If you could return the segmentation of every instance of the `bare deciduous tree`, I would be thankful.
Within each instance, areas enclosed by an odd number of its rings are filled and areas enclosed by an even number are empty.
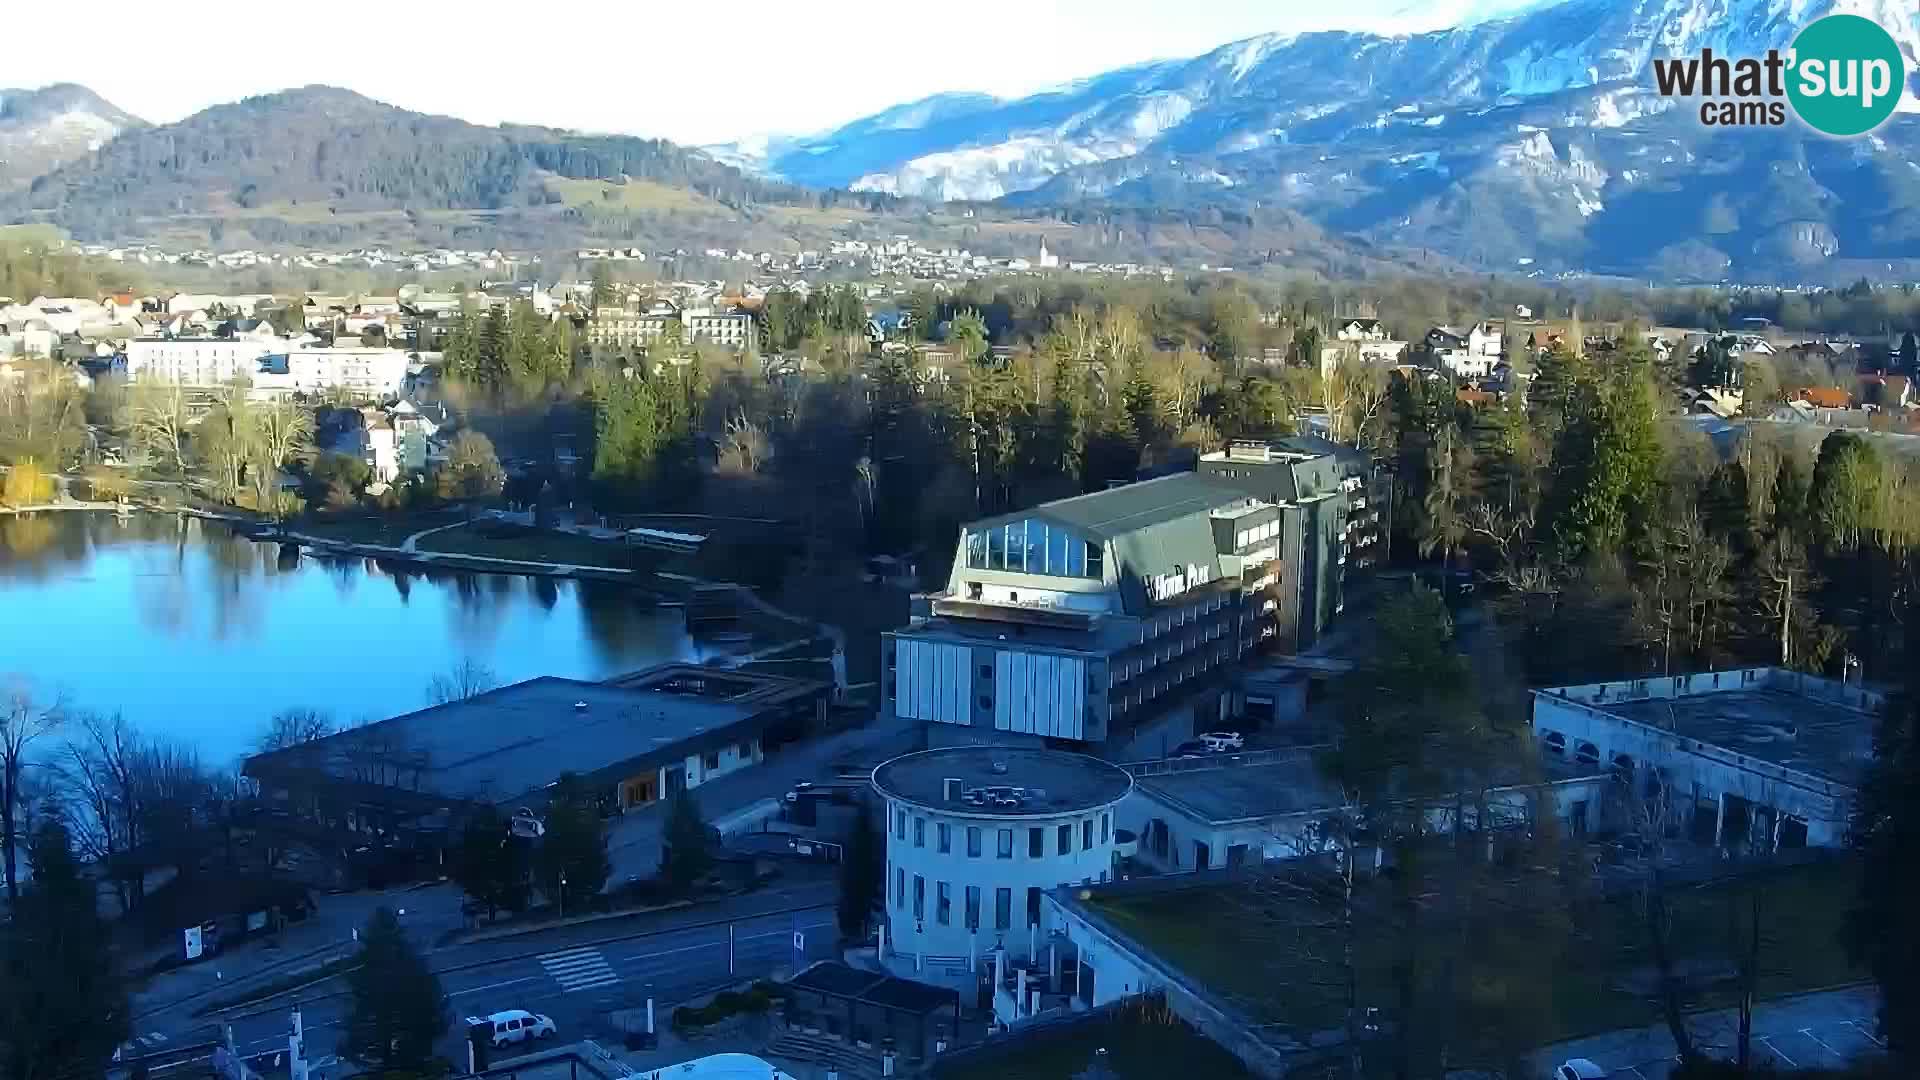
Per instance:
[[[270,720],[266,731],[261,737],[258,744],[260,751],[265,752],[285,749],[322,739],[334,733],[336,728],[329,714],[309,707],[292,707],[277,712]]]
[[[17,860],[24,806],[22,782],[32,745],[59,727],[63,719],[62,701],[57,697],[43,704],[23,680],[16,680],[0,693],[0,747],[0,861],[4,861],[4,879],[10,906],[18,901]]]
[[[430,704],[438,705],[470,699],[495,688],[500,684],[497,674],[490,668],[476,660],[467,657],[447,672],[433,676],[429,681],[426,692]]]

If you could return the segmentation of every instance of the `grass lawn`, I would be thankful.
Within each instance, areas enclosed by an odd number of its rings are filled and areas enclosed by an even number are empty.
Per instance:
[[[333,540],[398,547],[412,533],[460,521],[462,516],[456,511],[431,513],[360,516],[313,516],[291,524],[293,531]]]
[[[418,544],[419,550],[465,554],[495,558],[625,569],[650,568],[645,555],[620,542],[599,540],[573,534],[502,525],[498,523],[478,522],[423,537]]]
[[[1252,1076],[1236,1057],[1176,1019],[1148,1015],[1150,1009],[1118,1012],[1095,1020],[1069,1026],[1053,1034],[1037,1033],[997,1057],[934,1067],[934,1080],[1069,1080],[1088,1069],[1098,1049],[1105,1048],[1109,1065],[1124,1080],[1162,1080],[1185,1077],[1201,1080],[1238,1080]]]
[[[1338,986],[1338,937],[1327,913],[1303,899],[1277,904],[1265,926],[1285,929],[1256,929],[1246,899],[1216,887],[1096,899],[1094,908],[1117,927],[1257,1017],[1306,1031],[1331,1031],[1342,1024],[1343,1006]],[[1731,972],[1728,912],[1746,912],[1746,896],[1757,890],[1761,898],[1760,997],[1771,997],[1858,980],[1866,974],[1850,965],[1837,937],[1852,892],[1854,872],[1849,863],[1826,862],[1676,890],[1672,896],[1675,947],[1702,972]],[[1535,1000],[1552,1041],[1603,1031],[1660,1022],[1655,1003],[1643,993],[1652,965],[1633,900],[1617,897],[1575,917],[1571,933],[1529,939],[1517,928],[1467,944],[1449,932],[1444,915],[1433,915],[1421,962],[1439,967],[1461,957],[1462,949],[1498,949],[1536,968],[1516,976],[1507,990],[1538,999],[1542,977],[1549,1000]],[[1392,938],[1362,922],[1356,945],[1356,966],[1362,1001],[1385,1005],[1394,999]],[[1734,1004],[1731,985],[1696,994],[1690,1007],[1715,1008]]]

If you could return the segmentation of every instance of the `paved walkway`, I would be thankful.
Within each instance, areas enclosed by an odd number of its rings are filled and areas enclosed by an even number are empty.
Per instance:
[[[1856,986],[1761,1002],[1755,1009],[1751,1049],[1755,1063],[1789,1069],[1842,1066],[1883,1053],[1884,1042],[1878,1037],[1875,1016],[1879,996],[1873,986]],[[1628,1080],[1666,1080],[1676,1065],[1676,1049],[1665,1024],[1612,1032],[1558,1044],[1541,1051],[1537,1059],[1543,1074],[1568,1058],[1585,1057],[1608,1069],[1608,1076]],[[1732,1059],[1737,1045],[1738,1011],[1728,1009],[1689,1015],[1688,1024],[1699,1050],[1712,1057]]]
[[[467,522],[455,522],[446,525],[438,526],[413,533],[404,539],[399,550],[406,552],[418,552],[418,542],[423,538],[432,534],[464,526]]]

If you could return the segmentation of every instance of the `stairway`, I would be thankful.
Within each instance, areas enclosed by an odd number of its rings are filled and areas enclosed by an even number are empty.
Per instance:
[[[797,1028],[786,1028],[769,1040],[765,1052],[768,1056],[836,1068],[843,1080],[880,1080],[882,1075],[880,1057],[877,1052],[860,1050],[837,1037],[825,1034],[811,1035]]]

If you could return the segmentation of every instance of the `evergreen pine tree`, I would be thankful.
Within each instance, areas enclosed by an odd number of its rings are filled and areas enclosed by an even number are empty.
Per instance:
[[[1905,687],[1889,701],[1876,733],[1874,757],[1854,806],[1851,835],[1861,866],[1854,906],[1848,913],[1844,931],[1845,944],[1855,963],[1871,971],[1879,990],[1879,1030],[1897,1076],[1920,1073],[1920,923],[1913,918],[1912,900],[1920,886],[1920,685],[1920,634],[1906,634]],[[1913,626],[1914,607],[1909,603],[1908,626]]]
[[[664,831],[664,848],[660,873],[672,888],[683,891],[691,888],[711,868],[713,832],[702,817],[697,801],[690,790],[683,788],[673,797]]]
[[[848,842],[843,852],[837,913],[837,923],[844,939],[854,940],[863,938],[873,913],[880,903],[885,874],[883,843],[870,808],[863,803],[858,810]]]
[[[111,952],[107,929],[98,915],[94,882],[80,874],[65,828],[51,819],[35,832],[28,847],[32,877],[8,921],[0,925],[0,1075],[13,1080],[47,1080],[104,1075],[114,1052],[129,1034],[129,1003]]]
[[[355,968],[347,976],[351,1002],[338,1053],[368,1068],[384,1072],[425,1070],[434,1056],[434,1045],[450,1025],[448,1003],[438,979],[404,934],[392,910],[383,906],[374,913],[361,933]]]

